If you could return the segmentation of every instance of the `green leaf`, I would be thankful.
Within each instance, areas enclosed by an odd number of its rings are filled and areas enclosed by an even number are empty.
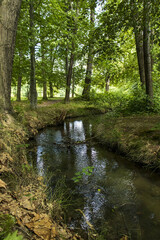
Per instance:
[[[20,235],[17,236],[17,231],[15,231],[15,232],[11,234],[12,233],[8,234],[8,236],[3,240],[23,240],[23,237]]]

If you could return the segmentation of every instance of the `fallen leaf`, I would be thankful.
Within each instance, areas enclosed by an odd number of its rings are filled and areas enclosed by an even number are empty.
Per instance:
[[[6,190],[7,184],[5,182],[0,179],[0,188],[5,188]]]

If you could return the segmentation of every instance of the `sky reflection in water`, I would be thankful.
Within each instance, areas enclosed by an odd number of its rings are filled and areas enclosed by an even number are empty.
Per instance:
[[[37,148],[37,158],[36,160],[37,168],[40,174],[46,176],[50,173],[55,173],[54,181],[52,179],[51,184],[55,184],[57,179],[64,174],[76,192],[77,191],[81,199],[83,199],[82,209],[87,219],[99,232],[103,233],[104,239],[118,239],[124,234],[130,236],[130,239],[159,240],[160,236],[160,181],[159,176],[154,175],[138,169],[126,160],[112,153],[108,152],[105,148],[93,143],[84,143],[85,140],[90,138],[92,133],[92,124],[87,120],[78,120],[74,121],[66,121],[63,126],[56,128],[49,128],[38,134],[36,138]],[[84,175],[81,182],[77,184],[71,184],[71,178],[75,176],[75,173],[89,166],[95,166],[91,176]],[[82,216],[79,222],[84,229],[88,227],[84,218]],[[74,220],[70,221],[72,226],[76,225],[76,218],[74,214]],[[56,176],[57,168],[60,173]]]

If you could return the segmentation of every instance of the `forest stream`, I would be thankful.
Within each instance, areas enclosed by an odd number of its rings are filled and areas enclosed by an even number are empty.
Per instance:
[[[117,239],[154,240],[160,240],[160,177],[150,170],[139,168],[129,161],[116,154],[110,152],[103,146],[94,140],[92,130],[93,123],[85,117],[84,119],[72,119],[66,120],[62,126],[46,128],[35,137],[35,140],[30,142],[30,146],[28,154],[29,161],[34,165],[40,175],[43,175],[51,195],[59,201],[64,209],[64,218],[69,228],[81,233],[84,239],[88,239],[90,235],[99,234],[99,239],[113,240]],[[93,225],[94,230],[89,228]]]

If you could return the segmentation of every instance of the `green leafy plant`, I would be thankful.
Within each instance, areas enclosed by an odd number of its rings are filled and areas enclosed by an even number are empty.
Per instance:
[[[15,224],[15,219],[12,215],[6,214],[0,214],[0,240],[1,240],[5,237],[10,233],[11,233]]]
[[[84,168],[83,167],[82,171],[77,172],[75,173],[75,177],[72,178],[72,180],[76,183],[77,183],[82,180],[82,179],[84,175],[89,176],[92,174],[94,167],[93,166],[89,166]]]
[[[17,231],[16,231],[13,233],[8,234],[8,236],[3,240],[23,240],[23,239],[22,235],[18,235],[17,237]]]

